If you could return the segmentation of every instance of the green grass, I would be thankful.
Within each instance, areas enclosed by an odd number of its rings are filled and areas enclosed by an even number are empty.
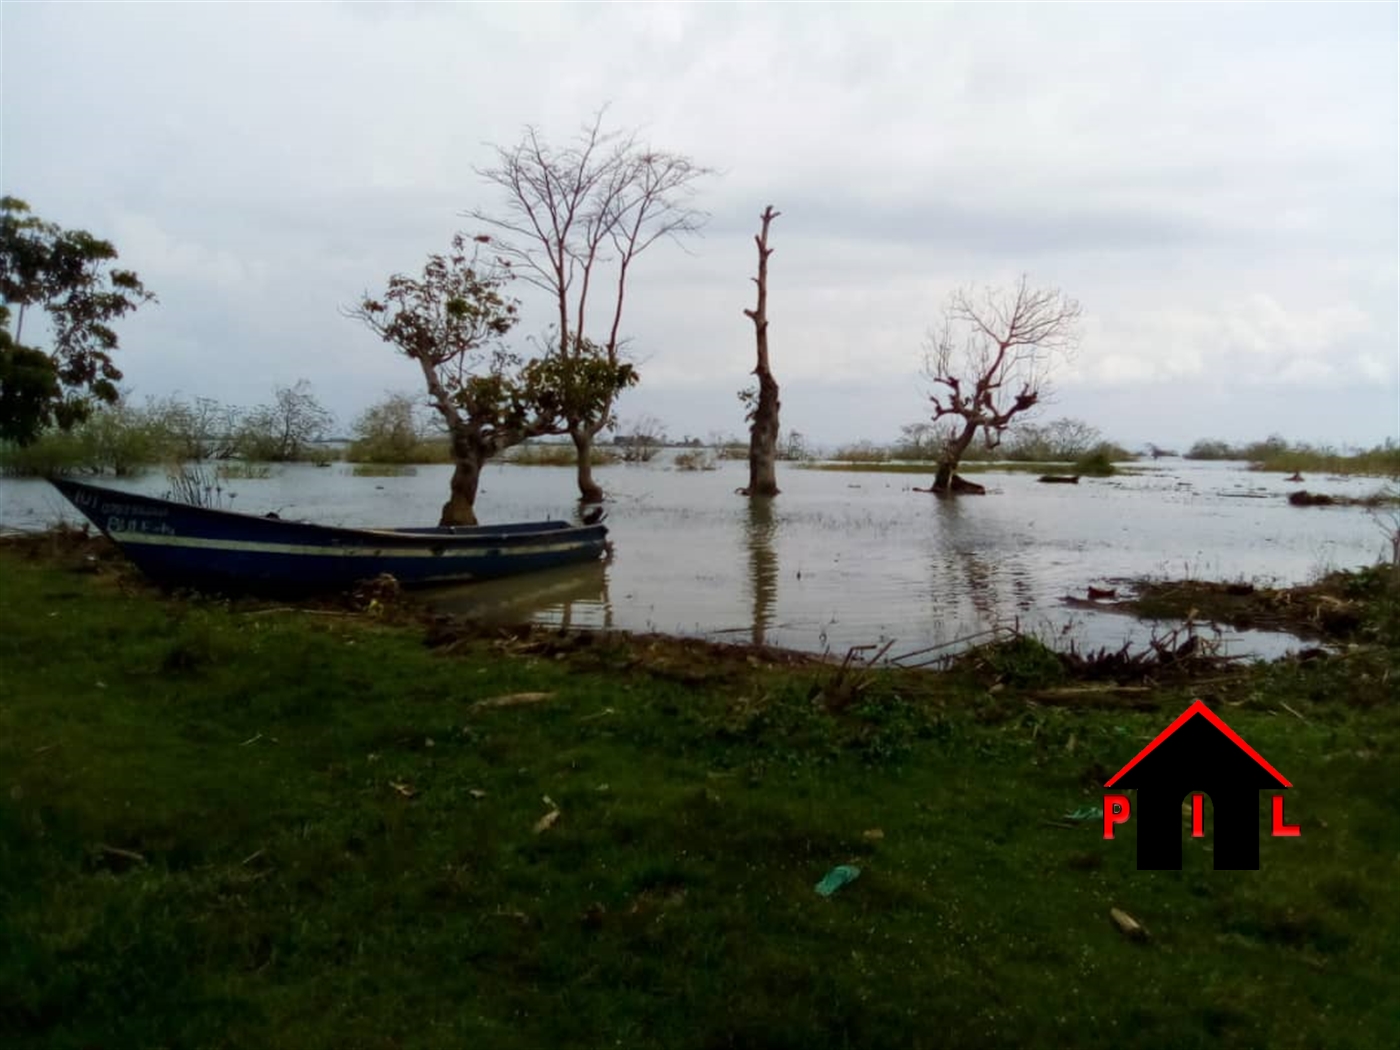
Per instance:
[[[537,466],[574,466],[577,461],[577,454],[572,444],[549,442],[515,446],[502,455],[501,460],[514,465]],[[596,445],[592,450],[591,461],[594,466],[609,466],[621,462],[622,457],[614,449]]]
[[[446,655],[425,646],[422,629],[357,618],[158,600],[112,576],[0,551],[0,1043],[8,1047],[177,1046],[804,1047],[1371,1047],[1389,1045],[1400,1019],[1400,897],[1394,892],[1400,836],[1394,651],[1255,670],[1202,694],[1185,686],[1078,710],[1028,702],[1023,690],[1054,682],[1053,662],[1024,644],[947,675],[880,677],[840,715],[810,700],[831,670],[778,669],[605,639],[562,652],[468,640]],[[1101,783],[1197,695],[1228,703],[1226,721],[1297,784],[1287,802],[1302,839],[1264,839],[1260,872],[1211,872],[1208,855],[1188,838],[1183,872],[1136,872],[1131,839],[1106,844],[1095,825],[1071,830],[1041,823],[1101,799]],[[863,874],[829,900],[812,890],[830,866],[855,861]],[[543,704],[473,711],[476,700],[529,690],[553,693]],[[1113,906],[1133,913],[1152,933],[1148,944],[1129,943],[1108,921]],[[547,795],[562,811],[557,824],[535,834]]]
[[[453,459],[450,441],[443,439],[424,439],[397,443],[389,441],[358,440],[351,443],[345,451],[345,459],[350,462],[365,465],[422,465],[451,463]]]
[[[1351,453],[1339,453],[1331,449],[1293,448],[1268,455],[1251,463],[1251,469],[1270,472],[1295,473],[1320,473],[1344,475],[1374,476],[1395,478],[1400,477],[1400,446],[1390,445]]]

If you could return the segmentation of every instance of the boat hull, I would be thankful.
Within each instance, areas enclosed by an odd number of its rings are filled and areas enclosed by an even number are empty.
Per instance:
[[[202,508],[63,479],[50,479],[60,492],[107,536],[148,576],[165,585],[228,592],[291,594],[342,590],[364,580],[388,573],[405,587],[501,578],[599,559],[605,551],[607,530],[602,525],[576,526],[557,521],[456,528],[378,529],[339,528]]]

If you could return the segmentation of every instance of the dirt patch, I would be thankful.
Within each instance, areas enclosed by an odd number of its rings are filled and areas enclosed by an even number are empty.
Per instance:
[[[831,666],[831,657],[777,648],[653,634],[634,634],[618,631],[567,630],[531,624],[507,627],[486,625],[438,616],[429,622],[424,644],[446,656],[486,643],[507,654],[570,660],[574,666],[638,672],[695,685],[745,675],[758,668],[814,668]]]
[[[85,526],[77,527],[60,525],[38,532],[7,532],[0,536],[0,544],[6,550],[14,552],[27,560],[40,560],[74,568],[93,562],[115,562],[124,560],[118,548],[104,535]]]

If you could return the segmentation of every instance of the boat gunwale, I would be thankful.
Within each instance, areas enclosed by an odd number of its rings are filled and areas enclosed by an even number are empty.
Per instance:
[[[601,524],[579,525],[553,519],[536,522],[510,523],[504,526],[483,525],[473,526],[367,527],[328,525],[256,514],[242,511],[203,507],[143,494],[108,488],[66,478],[48,477],[48,481],[80,512],[119,545],[127,535],[126,530],[118,530],[115,535],[71,499],[70,489],[114,502],[125,500],[173,509],[181,514],[216,521],[231,519],[248,523],[258,531],[276,528],[317,535],[328,540],[370,541],[417,548],[433,546],[479,546],[503,540],[510,546],[518,546],[533,540],[557,540],[565,537],[578,538],[590,534],[606,536],[606,527]]]

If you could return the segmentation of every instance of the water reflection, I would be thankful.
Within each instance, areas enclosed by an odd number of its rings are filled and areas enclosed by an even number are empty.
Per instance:
[[[534,622],[563,627],[579,626],[612,628],[613,612],[608,590],[607,565],[600,561],[581,565],[567,566],[523,576],[436,588],[423,592],[424,601],[440,612],[489,624],[505,626]]]
[[[772,498],[750,498],[748,502],[747,515],[745,522],[745,541],[749,558],[748,586],[752,621],[752,644],[765,645],[776,605],[778,586],[778,562],[774,544],[777,523]]]
[[[980,523],[963,508],[963,501],[955,499],[935,499],[931,510],[938,529],[932,541],[931,592],[935,619],[942,621],[947,629],[949,618],[956,621],[955,630],[961,633],[988,628],[997,621],[1002,601],[997,586],[1003,579],[996,560],[987,558],[986,539],[979,531],[987,528],[987,522]]]

